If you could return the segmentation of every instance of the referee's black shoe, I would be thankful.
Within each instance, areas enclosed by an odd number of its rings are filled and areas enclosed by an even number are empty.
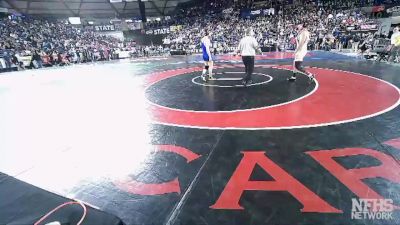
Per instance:
[[[246,87],[251,84],[252,84],[252,80],[251,79],[249,80],[243,79],[242,82],[243,86]]]

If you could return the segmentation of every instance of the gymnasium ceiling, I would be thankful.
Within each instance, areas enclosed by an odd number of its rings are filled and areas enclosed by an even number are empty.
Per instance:
[[[0,0],[0,7],[7,8],[23,14],[48,17],[73,17],[71,16],[102,18],[118,17],[122,18],[135,17],[139,17],[140,15],[139,5],[137,0],[130,0],[114,3],[110,3],[110,0]],[[179,3],[190,1],[188,0],[150,0],[144,1],[146,8],[146,13],[148,17],[155,17],[167,15],[173,11]]]

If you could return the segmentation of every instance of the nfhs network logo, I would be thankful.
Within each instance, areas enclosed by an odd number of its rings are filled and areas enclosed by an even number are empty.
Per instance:
[[[393,204],[393,200],[391,199],[354,199],[353,197],[352,202],[352,210],[351,219],[359,219],[382,220],[393,220],[392,213],[394,209]]]

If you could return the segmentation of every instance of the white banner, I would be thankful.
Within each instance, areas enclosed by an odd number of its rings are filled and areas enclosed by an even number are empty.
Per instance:
[[[347,31],[355,30],[355,27],[353,26],[349,26],[345,29],[347,29]]]
[[[275,9],[273,8],[269,8],[271,9],[264,9],[263,11],[264,15],[274,15],[275,13]]]
[[[147,30],[146,33],[148,35],[156,35],[165,34],[169,34],[170,32],[170,28],[162,28],[158,29],[152,30]]]
[[[387,12],[390,13],[400,12],[400,6],[397,6],[387,9]]]
[[[363,24],[360,26],[361,30],[373,30],[377,29],[378,25],[376,24]]]
[[[101,25],[93,27],[95,28],[95,31],[115,31],[115,26],[113,25]]]
[[[254,10],[256,11],[251,11],[251,15],[260,15],[261,14],[261,10]]]

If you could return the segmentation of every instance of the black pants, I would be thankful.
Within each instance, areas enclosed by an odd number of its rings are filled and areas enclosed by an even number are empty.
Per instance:
[[[304,68],[302,65],[303,62],[301,61],[295,61],[294,64],[296,70],[297,68],[297,71],[294,71],[293,75],[294,77],[296,76],[296,72],[300,71],[301,72],[307,75],[308,75],[308,73]]]
[[[244,62],[246,75],[244,79],[246,81],[252,80],[251,79],[251,77],[254,70],[254,56],[242,56],[243,64]]]

